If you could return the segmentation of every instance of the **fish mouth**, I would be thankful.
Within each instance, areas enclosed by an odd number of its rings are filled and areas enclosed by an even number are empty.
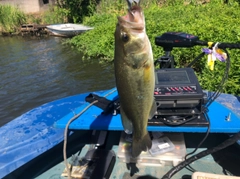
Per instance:
[[[130,28],[134,30],[138,30],[141,31],[145,29],[145,26],[144,15],[143,15],[141,7],[137,5],[134,6],[130,8],[132,9],[129,9],[127,14],[124,16],[118,17],[118,23],[123,26],[127,28]]]

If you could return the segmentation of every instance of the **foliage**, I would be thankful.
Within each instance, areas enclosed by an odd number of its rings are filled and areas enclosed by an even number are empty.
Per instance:
[[[15,32],[19,30],[19,26],[24,23],[26,22],[26,15],[21,11],[19,9],[9,5],[0,5],[0,31],[4,32],[8,32],[10,33]]]
[[[17,29],[21,24],[26,23],[46,24],[63,23],[71,22],[76,23],[81,23],[83,19],[84,16],[87,16],[92,15],[96,8],[97,2],[96,0],[57,0],[57,5],[55,6],[51,6],[46,12],[42,13],[29,14],[25,14],[12,6],[8,5],[3,5],[5,6],[0,5],[0,30],[3,29],[4,31],[11,32],[16,32]]]
[[[180,5],[178,6],[174,6],[174,11],[170,6],[162,8],[160,13],[159,13],[153,9],[149,9],[145,12],[148,19],[147,24],[149,36],[153,44],[155,37],[167,31],[180,31],[185,32],[199,36],[201,40],[219,42],[239,42],[240,38],[240,29],[238,25],[240,18],[240,13],[238,10],[239,6],[238,4],[224,5],[218,2],[211,1],[208,5],[202,6],[191,5],[184,7]],[[215,90],[220,82],[224,73],[225,68],[225,64],[217,61],[215,67],[215,71],[211,71],[205,66],[207,58],[206,56],[203,60],[194,65],[194,67],[197,72],[200,83],[204,89]],[[240,63],[239,59],[240,55],[239,51],[235,50],[230,51],[232,65],[228,81],[225,87],[225,92],[233,94],[240,94],[240,89],[239,85],[240,79],[239,67]],[[182,67],[191,62],[201,51],[201,47],[188,49],[174,49],[173,51],[178,67]],[[153,45],[153,50],[155,58],[157,58],[158,54],[162,54],[161,49],[155,45]],[[157,17],[163,20],[156,21],[152,20]]]
[[[167,5],[161,2],[163,1],[155,1],[144,5],[144,12],[146,20],[146,25],[147,33],[151,42],[155,59],[156,59],[163,54],[162,48],[155,45],[155,37],[160,35],[165,32],[170,31],[178,31],[185,32],[196,35],[202,40],[218,42],[240,42],[240,29],[239,25],[240,19],[239,2],[232,0],[227,1],[212,0],[208,3],[203,4],[196,0],[187,1],[173,0],[169,0]],[[117,16],[126,13],[126,4],[122,4],[122,0],[120,0],[115,12],[113,7],[108,6],[109,11],[99,11],[92,16],[84,18],[83,22],[84,24],[94,26],[95,29],[73,38],[69,42],[78,47],[79,50],[84,52],[85,58],[98,57],[100,62],[112,62],[114,53],[114,33],[117,20]],[[206,66],[207,55],[202,60],[198,62],[193,66],[196,71],[201,84],[204,89],[215,90],[217,86],[220,82],[225,70],[225,64],[217,61],[215,64],[215,71],[210,71]],[[230,52],[232,64],[228,82],[225,86],[225,92],[233,94],[240,94],[240,86],[238,85],[240,81],[240,73],[239,69],[240,65],[240,51],[232,50]],[[174,55],[177,67],[183,67],[190,63],[201,51],[201,47],[195,47],[193,48],[175,48],[172,52]],[[104,8],[99,5],[98,8]]]
[[[64,9],[65,8],[60,8],[57,6],[52,6],[51,8],[42,15],[41,22],[43,24],[51,24],[64,23],[68,22],[66,17],[68,13],[68,10]]]
[[[58,8],[61,9],[67,19],[67,22],[77,23],[82,22],[82,20],[84,16],[88,16],[92,14],[95,10],[96,5],[96,1],[94,0],[56,0]]]
[[[97,57],[101,57],[101,60],[105,59],[106,60],[112,60],[113,58],[114,52],[113,48],[114,40],[113,36],[116,22],[116,16],[114,17],[113,15],[109,14],[103,14],[100,16],[93,16],[89,18],[86,18],[84,22],[88,25],[90,26],[94,26],[94,30],[89,31],[82,35],[77,36],[73,38],[73,39],[69,42],[79,48],[81,52],[82,49],[87,49],[84,53],[84,58]]]

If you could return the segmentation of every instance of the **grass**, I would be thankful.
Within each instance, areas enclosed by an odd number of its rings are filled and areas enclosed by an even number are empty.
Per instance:
[[[11,33],[19,31],[19,29],[20,25],[26,22],[26,15],[21,11],[19,9],[9,5],[0,5],[0,30],[3,32],[7,32]]]

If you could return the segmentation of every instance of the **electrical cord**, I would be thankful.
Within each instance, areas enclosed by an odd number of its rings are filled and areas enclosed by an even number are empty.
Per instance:
[[[166,125],[173,126],[177,126],[185,124],[195,119],[196,119],[197,115],[192,115],[194,116],[176,116],[164,117],[160,118],[160,121],[164,123]],[[186,160],[188,156],[194,154],[207,138],[210,132],[210,120],[207,114],[207,109],[206,107],[203,111],[203,114],[208,122],[207,130],[206,134],[202,140],[194,150],[185,156],[185,160]],[[196,170],[189,165],[188,164],[189,169],[186,165],[186,168],[193,172]]]
[[[212,102],[218,98],[223,90],[223,86],[224,87],[226,81],[227,81],[230,69],[230,56],[227,50],[225,49],[222,50],[227,54],[226,65],[225,73],[224,74],[221,82],[218,86],[217,88],[217,92],[216,90],[208,99],[208,103],[207,101],[206,107],[209,107],[212,103]]]
[[[206,107],[209,107],[212,103],[214,101],[217,99],[223,90],[224,85],[228,78],[228,76],[230,68],[230,56],[227,50],[224,47],[223,51],[227,54],[226,65],[225,73],[224,74],[221,82],[218,86],[216,91],[208,98],[208,103],[207,101]],[[197,151],[197,150],[202,144],[206,139],[209,134],[210,130],[210,121],[208,116],[206,113],[204,114],[206,118],[209,122],[208,129],[206,134],[202,141],[199,144],[195,149],[195,150],[191,152],[185,156],[185,160],[187,160],[187,158],[190,154],[191,155]],[[195,58],[193,62],[192,62],[186,67],[191,67],[195,62],[204,56],[204,52],[203,52]],[[196,170],[189,165],[187,165],[186,168],[191,171],[193,172]],[[190,168],[187,168],[188,167]]]
[[[208,122],[208,126],[207,131],[203,139],[202,140],[194,150],[186,155],[185,158],[186,161],[187,159],[187,157],[193,154],[200,148],[207,138],[210,132],[210,126],[211,128],[210,121],[210,120],[206,112],[204,112],[204,115]],[[197,170],[193,169],[190,165],[188,165],[185,167],[188,169],[190,169],[190,171],[194,172]],[[188,168],[187,167],[187,166],[190,167]]]
[[[205,54],[203,51],[201,54],[200,54],[188,65],[186,66],[189,68],[197,61],[202,58]]]
[[[206,112],[204,112],[205,118],[207,119],[208,123],[207,130],[206,134],[202,140],[194,150],[186,155],[185,158],[186,160],[188,156],[194,154],[203,143],[207,138],[210,132],[210,120]]]
[[[229,44],[223,43],[225,44],[219,44],[218,46],[224,45],[225,46],[226,46],[225,48],[222,48],[222,49],[227,55],[226,63],[226,67],[222,80],[218,86],[216,91],[208,98],[208,101],[206,105],[208,108],[212,103],[213,101],[217,99],[223,90],[223,88],[225,84],[226,80],[227,81],[230,69],[230,56],[227,50],[226,50],[226,47],[228,47],[234,48],[236,47],[232,45],[234,44]],[[205,53],[204,52],[200,54],[186,67],[191,67],[194,63],[203,57]],[[237,44],[237,49],[239,46],[239,44]]]
[[[237,141],[240,140],[240,132],[238,132],[228,139],[223,142],[217,146],[203,151],[193,156],[192,156],[186,160],[182,162],[176,166],[174,167],[165,174],[162,178],[163,179],[169,179],[175,174],[191,163],[201,158],[218,151],[223,149],[233,144]]]
[[[71,173],[70,169],[68,165],[67,158],[67,154],[66,150],[67,146],[68,129],[70,124],[76,119],[80,116],[88,109],[93,105],[99,101],[97,100],[94,101],[84,108],[81,112],[76,115],[75,115],[70,119],[66,125],[64,132],[64,138],[63,153],[64,162],[66,167],[68,178],[69,179],[71,179]],[[115,89],[111,91],[102,97],[106,97],[115,92],[118,89]]]

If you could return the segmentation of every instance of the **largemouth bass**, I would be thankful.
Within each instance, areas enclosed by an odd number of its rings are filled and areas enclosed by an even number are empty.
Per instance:
[[[140,155],[142,151],[146,151],[151,148],[152,144],[150,137],[147,130],[147,123],[149,118],[152,118],[156,110],[156,104],[153,96],[155,83],[154,66],[152,50],[151,45],[145,30],[145,20],[144,15],[139,3],[129,4],[128,14],[118,18],[118,22],[116,26],[115,37],[115,47],[114,62],[116,85],[118,91],[120,103],[120,110],[122,122],[125,132],[129,134],[133,133],[132,152],[132,157],[136,157]]]

